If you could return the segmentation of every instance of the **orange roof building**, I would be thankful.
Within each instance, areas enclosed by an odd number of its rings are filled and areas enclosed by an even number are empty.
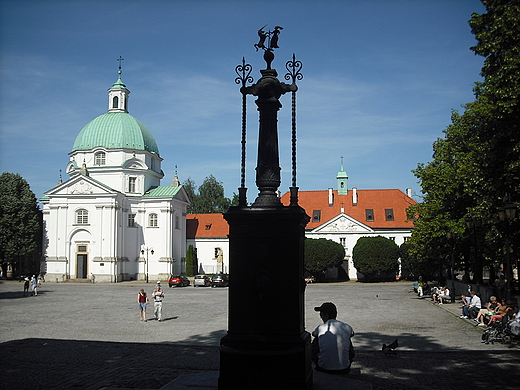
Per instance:
[[[347,184],[348,177],[342,166],[337,176],[337,189],[330,188],[326,190],[300,191],[298,195],[298,203],[311,218],[306,227],[306,238],[326,238],[342,244],[345,248],[346,255],[343,267],[351,279],[357,279],[357,273],[352,260],[352,249],[360,237],[380,235],[394,240],[398,246],[410,238],[414,222],[407,220],[406,210],[409,206],[417,203],[411,196],[411,190],[404,192],[398,189],[375,189],[359,190],[355,187],[349,190]],[[221,214],[188,214],[186,218],[187,228],[187,245],[193,245],[197,249],[200,272],[205,273],[228,272],[228,235],[229,227]],[[290,204],[290,192],[281,195],[281,201],[285,206]],[[219,252],[223,260],[219,263]]]

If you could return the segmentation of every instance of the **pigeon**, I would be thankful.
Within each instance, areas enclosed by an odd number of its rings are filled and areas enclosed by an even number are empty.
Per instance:
[[[383,354],[388,356],[389,355],[395,355],[397,354],[395,350],[398,346],[398,339],[395,339],[392,343],[388,345],[384,343],[383,342],[382,350]]]

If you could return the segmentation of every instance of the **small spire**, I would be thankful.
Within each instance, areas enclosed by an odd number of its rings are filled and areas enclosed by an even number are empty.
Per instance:
[[[178,178],[177,165],[175,165],[175,176],[172,182],[171,186],[174,187],[178,187],[180,184],[180,182]]]

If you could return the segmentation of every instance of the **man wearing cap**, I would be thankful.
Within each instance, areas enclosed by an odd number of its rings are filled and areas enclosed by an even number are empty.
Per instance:
[[[314,339],[312,343],[312,359],[316,366],[316,370],[333,374],[345,374],[350,371],[351,361],[351,337],[355,335],[351,326],[336,319],[337,313],[337,308],[332,302],[327,302],[313,309],[319,313],[323,323],[316,328],[312,333]]]

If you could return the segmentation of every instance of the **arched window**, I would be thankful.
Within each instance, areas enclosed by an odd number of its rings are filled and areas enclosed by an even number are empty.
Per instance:
[[[97,152],[95,155],[95,165],[105,165],[106,161],[106,156],[105,152]]]
[[[118,108],[118,100],[119,100],[117,96],[115,96],[114,95],[113,100],[112,108]]]
[[[88,211],[84,209],[80,209],[76,211],[76,224],[88,224]]]
[[[158,225],[158,219],[157,214],[153,213],[149,214],[149,227],[157,227]]]

